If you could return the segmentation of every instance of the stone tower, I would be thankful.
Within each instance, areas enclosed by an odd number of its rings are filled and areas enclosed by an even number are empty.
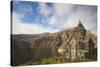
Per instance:
[[[84,37],[86,37],[86,30],[80,21],[79,22],[79,23],[77,27],[77,37],[78,35],[80,40],[84,40]]]
[[[83,42],[86,36],[86,30],[80,21],[79,22],[79,23],[74,32],[74,38],[76,42],[75,47],[75,55],[74,55],[76,58],[77,59],[81,58],[81,54],[83,53],[85,49],[84,42]]]

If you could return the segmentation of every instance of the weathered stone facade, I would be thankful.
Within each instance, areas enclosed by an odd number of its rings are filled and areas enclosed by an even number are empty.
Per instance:
[[[77,27],[74,27],[76,28],[72,31],[70,32],[72,32],[67,43],[64,43],[66,44],[61,46],[63,47],[61,47],[57,50],[61,53],[63,54],[61,55],[65,55],[66,58],[72,60],[73,61],[79,59],[77,60],[82,60],[80,59],[85,58],[85,54],[87,53],[91,53],[88,55],[91,55],[92,51],[94,48],[95,43],[93,41],[91,37],[86,37],[86,32],[87,32],[84,27],[81,23],[80,21]]]

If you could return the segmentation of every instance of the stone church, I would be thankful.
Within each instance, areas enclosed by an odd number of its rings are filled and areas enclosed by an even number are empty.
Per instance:
[[[86,54],[88,54],[88,56],[91,56],[94,48],[95,43],[93,41],[91,37],[86,37],[86,32],[87,32],[83,25],[82,26],[81,22],[79,22],[78,26],[74,28],[75,29],[71,32],[73,33],[71,34],[69,39],[67,43],[58,49],[58,52],[62,53],[63,56],[68,59],[73,60],[71,61],[84,59],[86,58]]]

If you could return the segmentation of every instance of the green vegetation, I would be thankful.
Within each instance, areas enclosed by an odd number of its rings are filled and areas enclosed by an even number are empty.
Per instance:
[[[65,63],[66,61],[65,62],[66,59],[62,57],[51,57],[47,58],[44,58],[38,61],[34,62],[31,60],[22,64],[20,64],[20,66],[25,65],[30,65],[35,64],[33,65],[42,64],[54,64],[61,63]],[[67,61],[68,61],[68,60],[67,59]]]
[[[48,57],[50,58],[45,58],[41,60],[41,64],[54,64],[61,63],[65,63],[68,62],[66,63],[70,62],[70,60],[63,57]]]
[[[41,60],[41,64],[52,64],[56,63],[56,58],[51,57],[49,58],[45,58]]]
[[[44,58],[38,61],[35,61],[35,62],[31,60],[25,63],[21,64],[20,65],[20,66],[31,65],[46,64],[56,64],[63,63],[67,63],[80,62],[84,62],[91,61],[95,61],[95,60],[87,58],[84,59],[84,58],[80,60],[78,57],[77,60],[72,61],[72,60],[64,58],[65,57],[59,56],[61,57],[54,57]]]

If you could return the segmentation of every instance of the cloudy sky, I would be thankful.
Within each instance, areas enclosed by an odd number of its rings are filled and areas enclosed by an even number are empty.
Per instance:
[[[78,25],[79,21],[80,20],[82,24],[83,24],[86,29],[96,34],[97,32],[97,6],[89,5],[81,5],[69,4],[57,3],[53,3],[37,2],[21,1],[13,1],[11,9],[12,17],[12,34],[36,34],[46,32],[55,32],[74,27]]]

